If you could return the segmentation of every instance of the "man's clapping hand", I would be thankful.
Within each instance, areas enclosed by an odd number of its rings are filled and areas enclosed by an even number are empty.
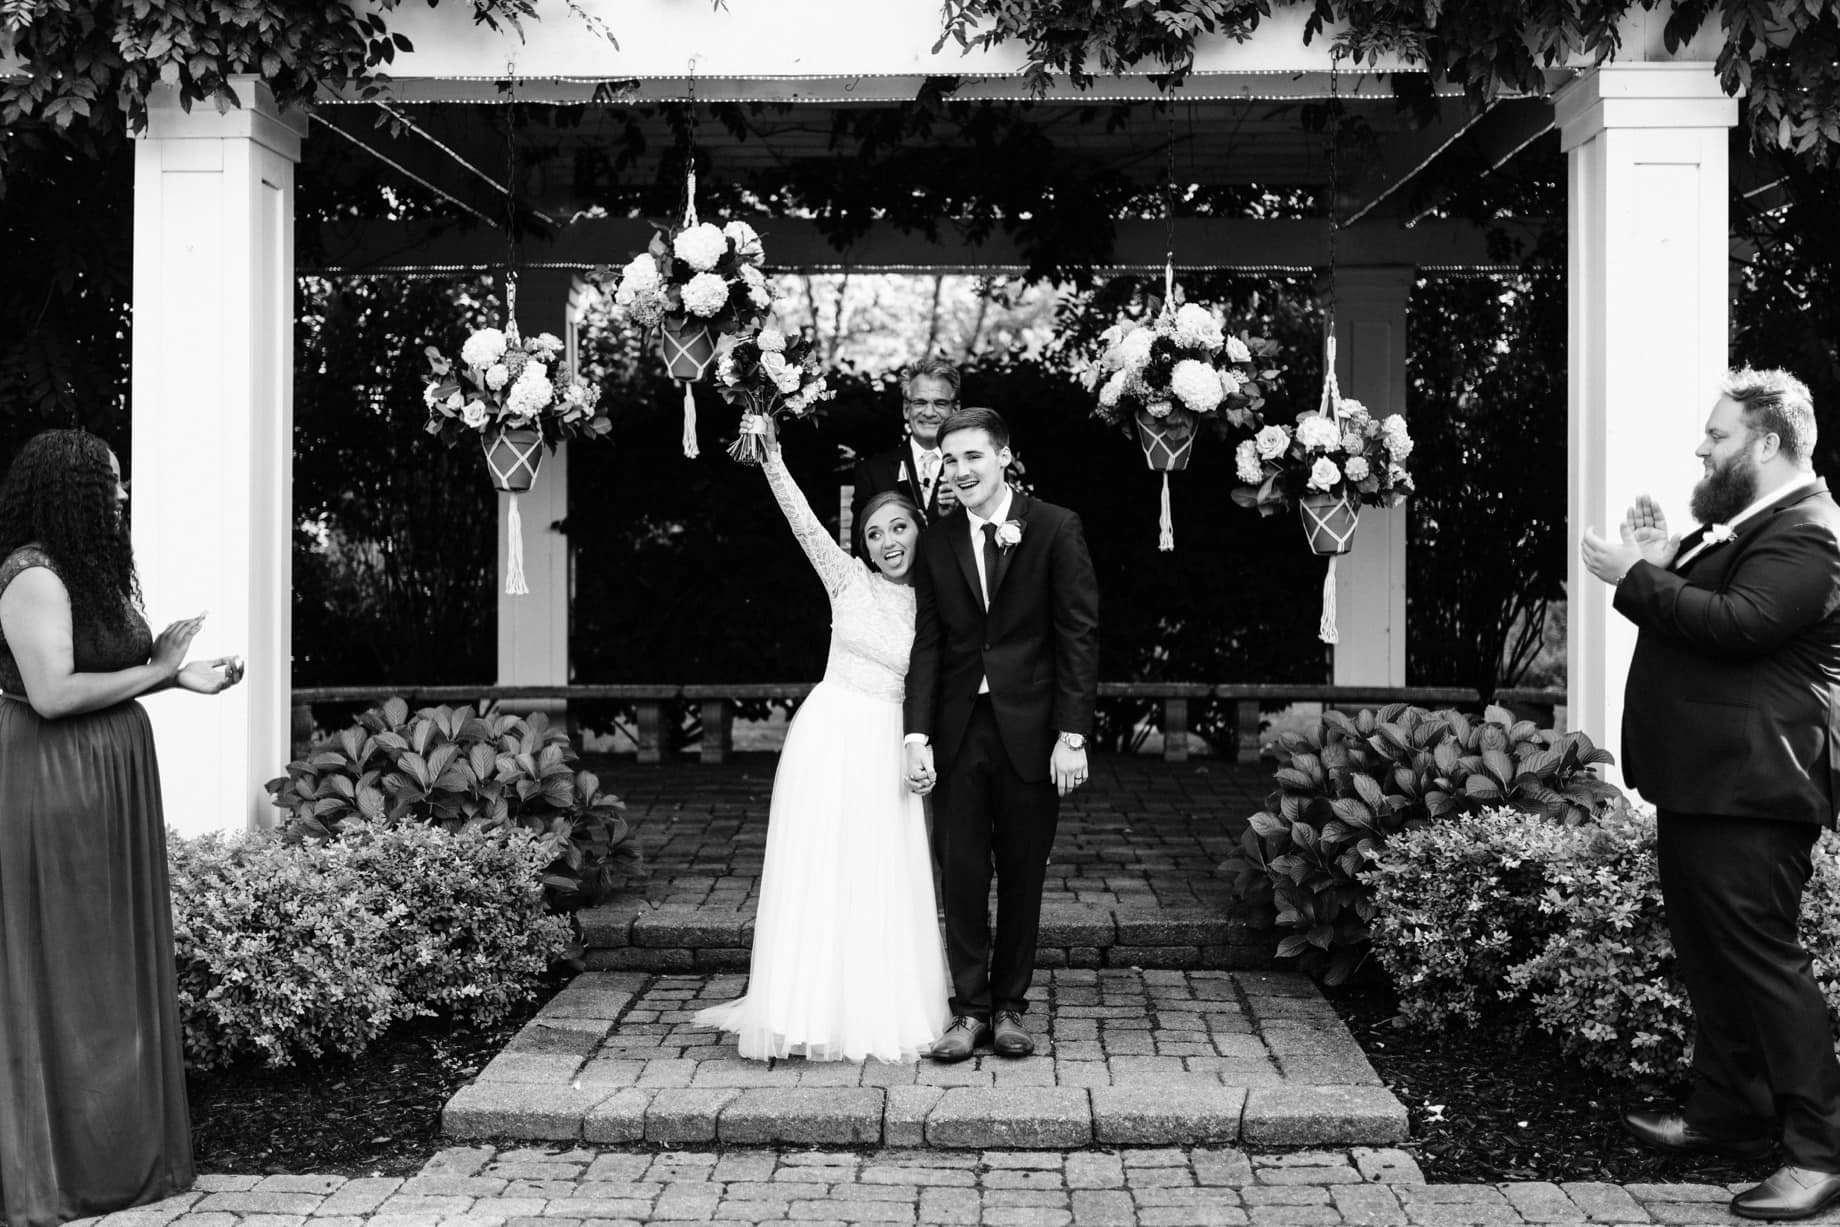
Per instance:
[[[1633,544],[1640,552],[1644,560],[1664,569],[1671,565],[1679,551],[1680,539],[1669,534],[1665,517],[1658,504],[1649,495],[1640,495],[1629,510],[1622,525],[1622,538],[1626,544]]]

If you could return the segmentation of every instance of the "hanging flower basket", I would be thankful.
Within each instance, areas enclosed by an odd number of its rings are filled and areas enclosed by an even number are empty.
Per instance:
[[[661,322],[660,348],[668,373],[673,379],[688,382],[701,382],[715,358],[716,344],[714,331],[708,322],[685,314],[665,316]]]
[[[1195,421],[1186,414],[1173,411],[1167,416],[1158,419],[1142,411],[1133,417],[1139,443],[1149,469],[1160,472],[1180,472],[1187,468],[1196,437]]]
[[[1319,556],[1339,556],[1350,552],[1358,521],[1359,508],[1346,493],[1329,493],[1313,491],[1303,495],[1299,501],[1299,509],[1307,539],[1313,552]]]
[[[481,437],[481,445],[494,489],[501,492],[520,493],[529,491],[534,484],[541,466],[543,457],[541,432],[534,428],[503,427]]]

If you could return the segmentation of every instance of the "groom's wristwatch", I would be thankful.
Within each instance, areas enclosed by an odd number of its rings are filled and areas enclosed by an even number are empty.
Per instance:
[[[1068,732],[1061,732],[1058,737],[1059,741],[1070,749],[1077,751],[1083,751],[1086,746],[1086,737],[1080,734]]]

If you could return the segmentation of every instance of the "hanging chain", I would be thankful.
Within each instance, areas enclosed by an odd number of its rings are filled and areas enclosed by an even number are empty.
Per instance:
[[[518,221],[516,203],[519,169],[516,133],[518,115],[516,66],[514,60],[508,62],[507,70],[510,92],[510,103],[506,111],[506,173],[505,196],[507,249],[507,266],[505,278],[505,330],[515,343],[517,337],[516,306],[518,268],[520,260]]]
[[[696,156],[698,125],[698,116],[695,90],[696,78],[696,58],[694,54],[688,61],[687,95],[689,112],[689,136],[686,154],[684,226],[688,228],[698,223],[695,201],[696,193]]]
[[[1341,53],[1337,48],[1331,54],[1330,95],[1328,114],[1328,195],[1326,205],[1328,225],[1328,258],[1327,285],[1329,334],[1332,338],[1337,295],[1336,275],[1339,226],[1337,207],[1339,188],[1339,138],[1341,122],[1341,105],[1339,95],[1339,64]]]

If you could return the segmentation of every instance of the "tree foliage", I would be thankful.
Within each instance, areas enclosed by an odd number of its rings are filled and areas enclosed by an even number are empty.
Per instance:
[[[1397,55],[1483,100],[1504,91],[1544,93],[1544,72],[1580,57],[1601,63],[1619,52],[1624,20],[1665,6],[1665,46],[1675,51],[1713,20],[1724,37],[1716,67],[1726,92],[1744,94],[1749,127],[1756,143],[1827,161],[1840,142],[1840,14],[1826,0],[1584,0],[1451,3],[1446,0],[1313,0],[1306,40],[1336,22],[1335,49],[1357,64]],[[1244,42],[1270,14],[1269,0],[1142,0],[1098,5],[1085,0],[947,0],[942,41],[984,48],[1013,40],[1026,45],[1028,77],[1041,89],[1057,71],[1084,87],[1098,71],[1119,73],[1148,63],[1163,66],[1165,83],[1178,82],[1193,66],[1197,39],[1222,33]]]

